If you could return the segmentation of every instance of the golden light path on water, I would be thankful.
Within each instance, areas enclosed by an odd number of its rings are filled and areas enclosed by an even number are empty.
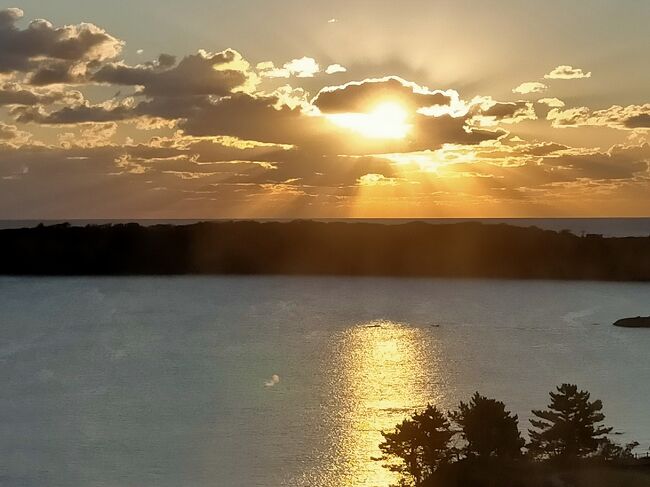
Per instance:
[[[337,348],[339,372],[332,381],[333,399],[340,402],[338,438],[334,439],[338,466],[332,473],[335,478],[329,478],[325,485],[336,487],[386,487],[396,482],[396,475],[381,466],[383,462],[372,459],[380,456],[379,444],[382,440],[381,431],[391,429],[414,411],[423,407],[429,402],[439,403],[445,390],[435,386],[439,380],[436,346],[422,329],[388,321],[373,321],[350,328],[340,335]]]

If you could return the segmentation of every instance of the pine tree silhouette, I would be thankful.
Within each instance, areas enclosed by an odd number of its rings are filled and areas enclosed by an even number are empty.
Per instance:
[[[606,435],[611,432],[612,428],[599,425],[605,417],[602,411],[602,404],[601,400],[590,401],[590,392],[579,390],[576,385],[565,383],[558,387],[556,392],[550,392],[551,402],[546,410],[532,410],[533,415],[537,418],[530,421],[534,429],[529,430],[531,441],[529,446],[532,453],[538,457],[549,458],[562,458],[567,460],[585,457],[595,453],[603,442],[607,441]]]

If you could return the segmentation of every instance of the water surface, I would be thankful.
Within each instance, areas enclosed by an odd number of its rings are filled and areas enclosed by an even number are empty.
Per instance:
[[[522,431],[528,427],[529,410],[547,404],[547,392],[562,381],[574,381],[604,401],[607,420],[620,433],[619,441],[640,440],[645,450],[650,444],[650,421],[646,418],[650,396],[650,330],[617,329],[610,324],[620,317],[650,314],[650,284],[574,282],[355,278],[241,277],[0,278],[0,484],[9,486],[204,487],[386,486],[392,479],[375,460],[380,433],[430,401],[448,410],[477,390],[504,400],[520,417]]]

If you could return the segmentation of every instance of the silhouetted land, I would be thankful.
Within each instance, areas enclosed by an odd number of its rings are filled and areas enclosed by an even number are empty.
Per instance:
[[[632,328],[650,328],[650,317],[642,317],[638,316],[631,318],[625,318],[618,320],[614,323],[614,326]]]
[[[424,487],[646,487],[650,486],[650,465],[643,459],[613,464],[609,464],[596,460],[583,462],[573,466],[562,466],[551,464],[541,464],[526,460],[515,462],[464,462],[447,468],[420,485]]]
[[[20,229],[0,230],[0,274],[65,275],[86,274],[109,275],[140,274],[287,274],[512,278],[619,280],[650,281],[650,237],[606,238],[595,235],[580,237],[566,231],[558,232],[505,225],[493,225],[470,222],[453,224],[408,223],[399,225],[299,221],[284,223],[242,221],[201,223],[181,226],[163,225],[144,227],[137,224],[95,225],[76,227],[66,224]]]
[[[477,392],[467,402],[461,401],[456,410],[445,412],[431,404],[413,414],[390,430],[382,432],[383,441],[378,445],[382,455],[376,458],[384,467],[397,474],[399,481],[394,487],[647,487],[650,483],[650,458],[646,455],[637,456],[634,451],[640,444],[634,441],[621,446],[611,438],[612,427],[605,425],[602,400],[591,400],[591,394],[573,384],[564,383],[549,393],[550,401],[545,409],[531,411],[529,441],[525,440],[521,433],[518,416],[509,411],[503,402],[483,396]]]

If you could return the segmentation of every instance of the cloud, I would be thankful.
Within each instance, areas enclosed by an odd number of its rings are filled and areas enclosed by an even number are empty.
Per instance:
[[[268,209],[272,208],[270,198],[279,203],[297,195],[306,198],[328,198],[331,193],[349,191],[363,174],[378,173],[394,178],[394,171],[388,160],[372,157],[327,156],[269,146],[242,144],[231,139],[200,139],[183,137],[153,141],[149,144],[121,145],[110,143],[92,147],[84,144],[66,144],[60,147],[24,146],[20,151],[0,145],[0,159],[4,160],[0,168],[0,211],[24,215],[32,211],[51,216],[58,211],[111,216],[118,212],[156,211],[162,205],[170,211],[183,206],[195,215],[198,209],[212,207],[210,202],[215,197],[221,210],[230,211],[241,205],[247,207],[259,198]]]
[[[393,186],[397,184],[397,180],[394,178],[388,178],[382,174],[374,173],[369,173],[364,175],[357,179],[358,186]]]
[[[480,212],[512,201],[538,209],[570,201],[585,204],[599,195],[625,199],[622,188],[638,197],[634,209],[650,203],[648,164],[650,157],[645,135],[650,127],[650,104],[640,104],[596,110],[589,107],[566,108],[562,99],[537,96],[532,100],[499,101],[484,95],[465,101],[455,89],[432,89],[396,76],[369,78],[324,88],[320,74],[343,73],[346,67],[334,63],[322,68],[312,57],[300,57],[278,66],[268,60],[253,66],[234,48],[214,53],[203,51],[179,58],[164,53],[152,60],[131,65],[118,57],[123,43],[91,23],[57,28],[45,21],[36,21],[22,29],[16,24],[23,15],[19,9],[0,10],[0,104],[5,118],[0,124],[0,214],[13,217],[74,215],[90,217],[169,216],[344,215],[359,202],[353,198],[382,193],[382,205],[405,205],[431,215],[443,204],[450,213],[472,204]],[[547,142],[533,142],[537,128],[550,125],[556,127],[596,126],[614,130],[607,136],[625,144],[605,150]],[[547,79],[569,79],[591,75],[563,65],[547,75]],[[382,138],[376,135],[394,123],[391,113],[403,121],[403,133]],[[526,95],[546,90],[544,83],[528,82],[515,89]],[[375,114],[384,102],[395,110]],[[29,134],[23,124],[43,125]],[[352,119],[351,125],[336,123],[342,117]],[[74,91],[57,83],[76,83]],[[369,121],[379,126],[372,128],[358,126]],[[556,132],[563,142],[574,137]],[[268,78],[287,78],[282,83]]]
[[[643,129],[650,129],[650,102],[649,104],[639,105],[620,106],[616,105],[606,109],[593,111],[587,107],[577,107],[564,110],[556,109],[551,110],[547,115],[547,120],[551,121],[553,126],[559,128],[589,126],[598,126],[624,130]]]
[[[16,107],[11,111],[17,122],[60,126],[77,124],[118,122],[137,119],[139,126],[163,127],[165,121],[171,121],[187,135],[199,137],[231,136],[239,139],[294,146],[312,157],[321,157],[328,154],[363,155],[435,149],[446,143],[474,144],[504,136],[504,131],[482,129],[470,126],[470,114],[454,113],[453,106],[462,105],[454,91],[432,91],[396,78],[386,78],[331,88],[316,97],[326,110],[348,111],[363,107],[366,100],[389,94],[393,100],[401,100],[405,110],[405,123],[409,128],[402,139],[389,139],[360,137],[348,128],[339,126],[331,120],[315,111],[303,92],[281,90],[273,94],[252,94],[240,92],[216,98],[207,95],[179,96],[154,95],[138,103],[132,97],[93,105],[85,100],[53,111],[45,109],[41,106]],[[508,108],[510,119],[504,113],[500,120],[512,124],[531,107],[524,102]],[[440,102],[447,105],[432,105],[440,108],[439,113],[425,113],[420,108]]]
[[[328,66],[327,65],[326,71],[325,69],[326,74],[333,74],[346,72],[347,70],[345,67],[339,64],[332,64]]]
[[[511,145],[499,142],[477,147],[452,146],[441,149],[434,154],[434,159],[447,161],[436,170],[441,179],[455,178],[481,180],[490,187],[518,191],[548,191],[552,194],[554,185],[590,181],[601,184],[608,184],[613,181],[638,181],[648,177],[648,165],[650,161],[650,145],[646,144],[635,146],[614,146],[607,151],[591,150],[577,150],[556,144],[522,143]]]
[[[411,201],[415,206],[444,201],[451,205],[478,205],[487,208],[499,201],[516,201],[520,204],[536,204],[561,198],[590,201],[598,194],[612,198],[611,189],[626,184],[641,188],[648,176],[650,145],[612,147],[609,151],[574,149],[558,144],[497,140],[471,145],[446,144],[435,151],[422,152],[421,157],[432,161],[435,177],[427,178],[427,162],[421,166],[408,162],[408,153],[393,162],[386,156],[345,156],[245,143],[234,139],[198,138],[183,136],[152,139],[151,143],[119,145],[109,141],[113,128],[88,125],[89,136],[105,137],[99,146],[72,143],[59,147],[25,145],[19,149],[0,144],[0,208],[9,214],[26,216],[35,214],[56,217],[74,212],[90,217],[140,214],[154,216],[163,208],[166,213],[189,216],[223,214],[257,215],[254,205],[262,205],[264,214],[289,211],[286,205],[292,201],[294,211],[309,207],[319,215],[333,214],[354,204],[356,191],[363,187],[390,188],[390,193],[382,196],[404,204]]]
[[[214,102],[207,100],[194,108],[179,125],[187,134],[196,136],[219,135],[225,135],[264,142],[283,143],[291,144],[293,140],[299,139],[310,132],[314,119],[303,117],[299,108],[292,109],[287,106],[276,108],[278,101],[276,96],[251,95],[243,93],[237,93]]]
[[[587,107],[573,107],[565,110],[553,109],[547,113],[547,120],[552,121],[552,125],[555,127],[576,127],[582,125],[588,125],[587,121],[588,121],[591,110]]]
[[[499,129],[495,130],[489,130],[470,127],[468,117],[455,117],[448,115],[436,116],[423,116],[419,115],[414,122],[410,143],[400,148],[404,152],[436,149],[446,144],[472,145],[488,141],[496,140],[505,135],[505,131]]]
[[[414,110],[434,106],[448,106],[454,101],[458,99],[458,94],[452,90],[443,91],[439,90],[432,91],[418,85],[395,76],[391,76],[383,78],[373,78],[360,81],[350,82],[344,85],[328,87],[321,89],[311,102],[323,113],[362,113],[370,110],[378,103],[388,101],[394,102],[403,106],[408,110]]]
[[[111,63],[102,67],[90,78],[95,82],[115,85],[142,86],[142,95],[155,96],[176,97],[198,95],[212,95],[223,96],[231,93],[235,90],[243,87],[251,80],[252,74],[248,70],[248,65],[239,53],[230,49],[217,53],[210,53],[203,51],[185,57],[174,67],[175,57],[164,54],[159,57],[158,62],[153,65],[128,66],[121,63]]]
[[[264,78],[288,78],[292,76],[299,78],[311,78],[322,70],[316,60],[310,57],[303,57],[297,58],[285,63],[282,67],[276,67],[274,63],[270,61],[259,62],[256,66],[260,76]]]
[[[312,58],[308,57],[301,57],[303,58],[294,59],[283,66],[290,74],[300,78],[312,77],[320,71],[320,67],[318,63]]]
[[[26,86],[13,82],[0,83],[0,106],[9,106],[20,105],[24,106],[47,105],[56,102],[73,103],[83,100],[83,95],[77,91],[68,91],[45,89],[37,89],[30,86]]]
[[[540,93],[545,91],[549,88],[546,85],[540,82],[524,82],[512,90],[513,93],[525,94],[536,93]]]
[[[117,123],[113,122],[107,123],[92,123],[80,125],[79,133],[71,132],[66,132],[58,134],[58,139],[62,146],[69,147],[75,146],[80,147],[96,147],[110,144],[112,139],[117,131]]]
[[[358,137],[348,129],[337,125],[324,116],[306,112],[299,107],[292,108],[280,104],[277,95],[253,95],[238,93],[214,102],[209,102],[196,107],[178,124],[188,135],[199,136],[224,135],[270,143],[288,144],[317,153],[326,154],[374,154],[398,151],[407,151],[437,148],[446,142],[471,144],[500,137],[500,132],[472,129],[466,125],[467,117],[455,117],[448,115],[432,116],[416,113],[415,108],[420,104],[449,100],[448,96],[437,93],[421,94],[409,100],[412,110],[407,121],[412,127],[405,138],[393,140]],[[355,105],[365,99],[366,93],[346,93],[342,90],[335,90],[336,95],[344,99],[327,99],[327,107],[346,111],[354,109]],[[409,87],[408,94],[414,95]],[[343,103],[350,103],[345,109]]]
[[[547,105],[548,107],[553,108],[560,108],[565,106],[565,103],[561,100],[557,98],[543,98],[538,100],[538,103]]]
[[[641,173],[647,173],[650,159],[650,144],[646,144],[638,146],[615,145],[606,152],[597,152],[589,154],[580,154],[576,155],[566,154],[554,160],[557,166],[571,168],[575,174],[576,179],[585,178],[596,180],[605,180],[610,179],[615,180],[630,179]]]
[[[592,74],[591,72],[585,72],[579,68],[574,68],[568,65],[560,65],[555,68],[549,73],[544,76],[545,79],[564,79],[562,80],[577,79],[590,78]]]
[[[31,138],[31,134],[20,130],[14,125],[8,125],[0,121],[0,144],[9,142],[15,144],[20,144],[24,143]]]
[[[12,110],[12,114],[14,115],[17,122],[24,123],[36,123],[46,125],[64,125],[90,123],[101,123],[127,120],[137,116],[129,99],[119,103],[106,102],[98,105],[91,105],[87,101],[64,107],[58,110],[51,112],[46,112],[41,106],[29,107],[18,107]]]
[[[644,113],[640,113],[632,115],[627,118],[623,122],[626,128],[631,129],[643,128],[644,129],[650,129],[650,114],[648,110]]]
[[[161,53],[158,58],[157,63],[158,67],[167,68],[171,67],[175,65],[177,61],[176,56],[164,53]],[[233,50],[232,60],[236,57]]]
[[[261,62],[256,65],[256,69],[258,70],[260,76],[264,78],[288,78],[292,75],[288,70],[284,68],[280,68],[276,67],[274,63],[270,61],[264,61],[266,62]]]
[[[537,116],[532,102],[525,101],[507,102],[499,102],[488,96],[480,96],[474,98],[470,103],[470,113],[472,117],[469,124],[486,127],[495,126],[501,123],[510,124],[514,124],[529,120],[536,120]]]
[[[34,20],[23,30],[15,25],[24,15],[22,10],[13,8],[0,11],[0,73],[21,72],[32,73],[31,82],[38,85],[75,82],[82,79],[91,64],[116,57],[121,51],[124,43],[93,24],[85,23],[56,28],[47,20]]]

